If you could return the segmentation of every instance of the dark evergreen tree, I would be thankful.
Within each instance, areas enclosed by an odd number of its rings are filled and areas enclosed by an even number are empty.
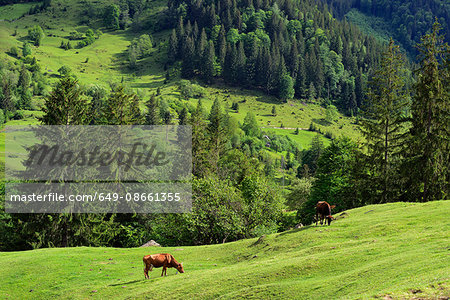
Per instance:
[[[223,25],[221,25],[221,29],[220,29],[217,43],[218,59],[221,67],[223,68],[224,66],[227,50],[227,47],[225,34],[225,30]]]
[[[199,39],[196,48],[196,54],[198,55],[198,59],[200,63],[203,58],[204,52],[208,43],[206,33],[204,28],[203,28]]]
[[[106,102],[105,109],[105,117],[110,125],[126,125],[141,124],[141,117],[138,98],[133,94],[127,94],[123,86],[119,86],[111,93]]]
[[[179,56],[178,51],[178,40],[175,29],[172,29],[171,35],[169,39],[168,53],[168,57],[170,62],[174,62]]]
[[[223,74],[224,77],[227,82],[231,83],[235,82],[237,73],[237,52],[235,44],[228,44],[225,60]]]
[[[244,83],[247,81],[246,78],[246,56],[244,50],[243,41],[238,41],[237,51],[236,66],[234,82],[237,84]]]
[[[43,109],[44,115],[40,119],[44,125],[82,125],[87,124],[88,118],[87,107],[88,109],[87,101],[81,96],[80,89],[77,80],[70,76],[66,76],[59,81],[56,86],[45,100]]]
[[[195,72],[195,50],[194,43],[191,37],[187,37],[184,51],[183,56],[182,72],[182,76],[185,78],[190,78],[194,76]]]
[[[364,91],[363,76],[361,71],[358,71],[357,75],[355,79],[355,93],[356,103],[357,107],[361,107],[363,105],[364,99]]]
[[[441,27],[439,23],[435,22],[431,33],[424,35],[418,47],[420,54],[420,64],[417,73],[417,82],[414,88],[414,95],[411,108],[412,112],[412,122],[410,147],[411,153],[410,178],[411,200],[425,201],[447,199],[449,195],[449,176],[450,148],[449,143],[450,121],[449,64],[450,51],[448,44],[443,42],[443,36],[439,34]]]
[[[187,125],[188,117],[188,112],[186,108],[187,107],[183,107],[183,108],[179,114],[178,119],[179,117],[179,125]]]
[[[384,54],[379,69],[375,73],[369,84],[370,86],[368,97],[369,106],[366,111],[368,117],[363,121],[361,129],[366,139],[367,150],[368,149],[369,164],[372,168],[371,175],[368,179],[372,187],[373,199],[371,199],[371,203],[384,203],[398,200],[400,194],[399,173],[399,166],[404,143],[404,134],[405,130],[404,125],[405,118],[404,113],[407,106],[408,100],[405,88],[404,70],[404,62],[398,46],[394,45],[392,38],[388,49]]]
[[[227,131],[225,127],[225,116],[220,101],[217,97],[213,104],[208,118],[209,122],[208,127],[208,134],[210,146],[210,150],[209,163],[214,170],[217,171],[219,158],[225,149],[225,145],[227,138],[226,133]]]
[[[146,104],[147,110],[147,112],[145,116],[145,124],[148,125],[157,125],[160,123],[160,119],[159,115],[160,115],[157,98],[156,98],[155,94],[152,94],[152,95]]]
[[[298,73],[296,78],[295,85],[295,95],[296,97],[301,99],[305,99],[307,95],[306,90],[306,72],[304,64],[304,60],[300,57],[299,62]]]
[[[214,63],[215,65],[215,54],[214,43],[210,40],[208,44],[204,51],[202,61],[202,72],[203,78],[206,82],[210,83],[212,80],[215,74]]]
[[[204,113],[202,103],[199,98],[195,111],[191,115],[190,123],[192,126],[192,150],[193,166],[192,171],[194,176],[202,177],[207,173],[209,169],[208,156],[208,149],[206,136],[207,130],[207,125],[205,121]]]

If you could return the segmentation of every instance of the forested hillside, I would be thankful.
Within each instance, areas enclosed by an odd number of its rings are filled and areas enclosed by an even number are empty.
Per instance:
[[[348,114],[356,113],[363,103],[367,77],[378,63],[383,46],[372,37],[363,34],[353,25],[333,19],[325,6],[317,5],[316,1],[251,1],[222,0],[213,2],[197,1],[169,1],[169,15],[179,20],[170,37],[168,53],[170,62],[182,61],[182,76],[189,78],[198,77],[210,82],[217,78],[222,78],[229,84],[246,87],[258,88],[276,96],[282,101],[293,98],[304,99],[323,98],[325,104],[334,103]]]
[[[403,47],[415,57],[417,52],[414,46],[420,41],[421,36],[427,32],[435,20],[435,18],[442,24],[446,42],[450,41],[450,29],[449,25],[450,15],[450,2],[443,0],[388,0],[325,0],[335,16],[341,19],[353,8],[360,11],[368,16],[373,16],[380,17],[384,20],[389,31],[397,41],[401,43]]]

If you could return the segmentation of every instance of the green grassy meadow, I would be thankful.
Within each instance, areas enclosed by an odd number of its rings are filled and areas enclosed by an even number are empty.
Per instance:
[[[11,21],[21,17],[26,13],[34,6],[41,3],[41,2],[37,1],[35,2],[23,3],[19,3],[10,5],[0,6],[0,20],[4,20]]]
[[[444,299],[450,295],[450,257],[448,252],[450,243],[449,200],[425,203],[400,203],[366,206],[334,215],[338,218],[329,226],[309,226],[263,237],[216,245],[169,248],[136,248],[130,249],[81,247],[77,248],[44,249],[20,252],[0,253],[0,266],[2,281],[0,288],[0,297],[6,299],[46,299],[50,298],[81,299],[135,298],[140,299],[193,299],[233,298],[268,299],[272,298],[305,299]],[[175,269],[169,269],[167,277],[160,278],[161,269],[154,269],[148,281],[144,279],[142,258],[145,254],[172,253],[178,261],[183,262],[186,273],[175,275]]]

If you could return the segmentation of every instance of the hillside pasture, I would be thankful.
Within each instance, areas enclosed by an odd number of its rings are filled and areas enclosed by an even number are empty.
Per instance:
[[[426,203],[398,203],[368,206],[350,210],[336,215],[337,219],[329,226],[309,226],[263,237],[216,245],[189,247],[136,248],[130,249],[80,247],[76,248],[44,249],[21,252],[0,253],[0,267],[2,278],[0,296],[5,299],[92,298],[98,299],[115,298],[159,299],[164,298],[233,299],[237,298],[264,299],[282,298],[289,299],[417,299],[447,299],[450,295],[450,259],[448,252],[450,223],[446,214],[450,209],[450,201],[437,201]],[[169,269],[167,277],[160,277],[161,269],[154,269],[149,280],[144,280],[142,257],[147,254],[163,253],[172,253],[179,262],[183,262],[185,273],[176,275],[174,269]]]

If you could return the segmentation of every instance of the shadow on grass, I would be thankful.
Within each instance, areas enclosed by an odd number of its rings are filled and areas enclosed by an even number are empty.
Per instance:
[[[257,101],[260,102],[270,104],[280,104],[281,102],[276,98],[272,96],[266,95],[262,96],[257,97]]]
[[[319,119],[313,118],[315,119],[312,119],[313,122],[320,125],[324,126],[328,126],[332,124],[333,123],[329,122],[323,118]]]
[[[126,282],[122,282],[114,284],[110,284],[109,286],[122,286],[126,284],[132,284],[142,282],[146,280],[147,279],[141,279],[139,280],[135,280]]]
[[[276,238],[286,235],[295,233],[307,230],[312,230],[310,229],[317,227],[313,225],[308,225],[297,229],[294,229],[283,232],[276,236]]]

